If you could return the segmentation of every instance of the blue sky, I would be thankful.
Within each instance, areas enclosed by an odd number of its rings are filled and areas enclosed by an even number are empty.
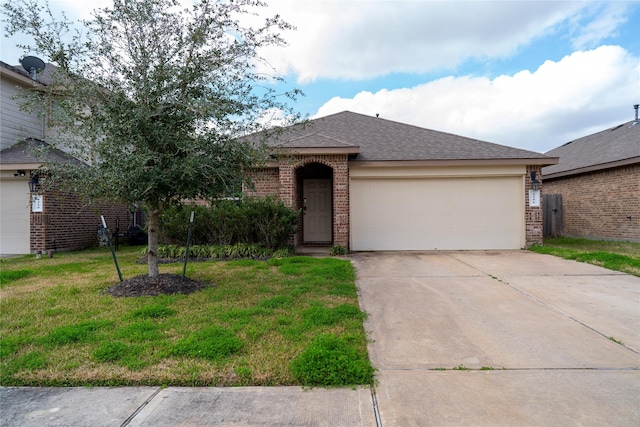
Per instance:
[[[287,82],[287,87],[298,87],[306,94],[296,105],[297,110],[312,118],[348,110],[433,129],[541,152],[547,151],[571,140],[632,120],[634,116],[633,104],[640,103],[640,1],[479,1],[267,0],[268,6],[261,12],[266,15],[278,14],[297,27],[296,31],[283,34],[289,46],[279,49],[269,49],[261,53]],[[51,6],[65,10],[70,17],[86,17],[99,1],[53,0]],[[22,53],[14,49],[15,40],[3,38],[0,59],[14,65]]]

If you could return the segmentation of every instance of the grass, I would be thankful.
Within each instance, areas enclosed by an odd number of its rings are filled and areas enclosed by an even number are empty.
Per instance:
[[[104,293],[105,289],[119,281],[109,250],[104,248],[74,253],[58,253],[52,258],[18,257],[0,261],[0,384],[4,386],[77,386],[150,385],[209,386],[278,385],[333,386],[373,383],[373,369],[368,359],[363,323],[364,313],[358,308],[354,269],[348,261],[332,258],[297,257],[263,260],[213,261],[188,264],[187,277],[212,284],[205,290],[187,295],[166,295],[154,297],[116,298]],[[117,258],[125,279],[146,273],[146,266],[134,263],[140,254],[136,248],[121,247]],[[160,265],[161,273],[182,274],[182,264]]]
[[[596,240],[568,238],[564,237],[545,239],[543,246],[535,245],[530,248],[530,250],[540,253],[553,255],[567,259],[594,264],[612,270],[619,271],[640,277],[640,243]]]

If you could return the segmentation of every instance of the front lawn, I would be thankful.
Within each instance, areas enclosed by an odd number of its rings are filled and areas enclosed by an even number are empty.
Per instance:
[[[364,315],[358,307],[354,269],[348,261],[331,258],[296,257],[265,260],[212,261],[188,264],[187,277],[212,285],[189,295],[163,295],[151,297],[113,297],[104,290],[119,281],[109,250],[104,248],[74,253],[57,253],[52,259],[29,256],[2,260],[0,266],[0,383],[4,386],[155,385],[207,386],[270,385],[339,385],[372,384],[373,370],[368,359],[363,323]],[[117,253],[124,279],[146,273],[146,265],[135,264],[140,249],[124,247]],[[182,264],[161,265],[161,273],[182,274]]]
[[[609,269],[623,272],[640,277],[640,243],[596,240],[559,237],[557,238],[549,238],[544,240],[544,246],[535,245],[530,248],[530,250],[540,253],[553,255],[568,259],[579,261],[601,266]]]

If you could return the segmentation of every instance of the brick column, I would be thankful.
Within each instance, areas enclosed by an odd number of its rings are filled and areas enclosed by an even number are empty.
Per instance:
[[[295,169],[291,163],[281,162],[279,169],[279,198],[286,206],[295,209],[295,191],[296,187],[295,182]]]
[[[346,155],[344,158],[337,161],[333,164],[333,208],[334,216],[333,225],[334,245],[349,249],[349,172]]]
[[[535,171],[539,180],[541,179],[542,175],[541,170],[541,166],[533,165],[526,166],[525,187],[525,246],[529,247],[534,244],[543,244],[543,221],[542,198],[542,182],[540,182],[539,187],[541,194],[540,207],[531,207],[529,204],[529,190],[532,190],[531,173]]]

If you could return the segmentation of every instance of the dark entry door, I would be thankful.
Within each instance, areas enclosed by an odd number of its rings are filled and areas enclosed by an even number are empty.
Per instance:
[[[303,238],[304,242],[331,242],[332,238],[332,220],[331,179],[304,179],[303,184]]]

